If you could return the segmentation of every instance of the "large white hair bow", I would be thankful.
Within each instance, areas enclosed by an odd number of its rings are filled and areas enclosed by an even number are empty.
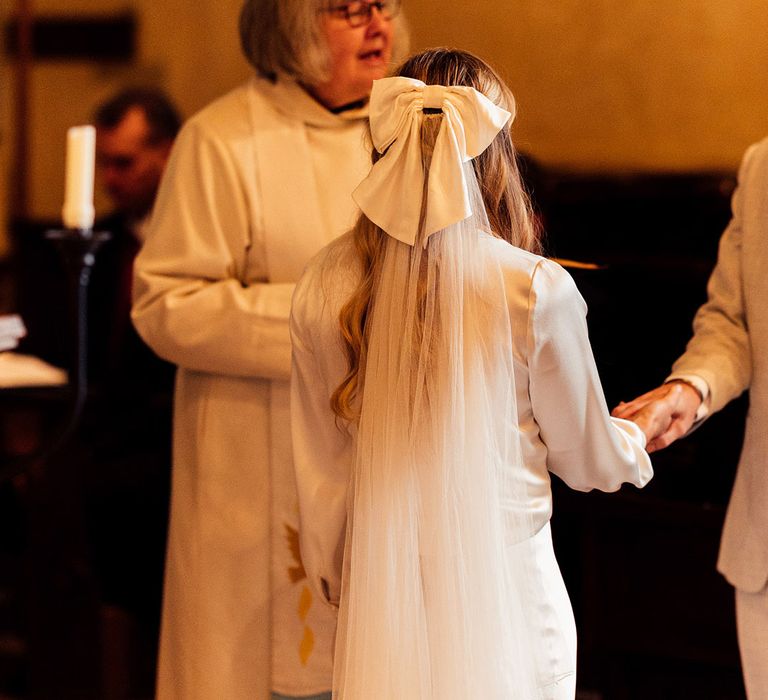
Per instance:
[[[354,200],[369,219],[391,236],[409,245],[414,245],[420,220],[424,177],[422,162],[420,128],[423,108],[437,108],[443,111],[442,123],[437,137],[430,167],[424,225],[425,244],[429,235],[469,217],[472,213],[463,164],[482,153],[513,115],[495,104],[484,95],[471,87],[428,85],[418,80],[404,77],[392,77],[374,81],[370,100],[369,115],[373,143],[378,152],[384,154],[373,166],[369,174],[353,193]]]

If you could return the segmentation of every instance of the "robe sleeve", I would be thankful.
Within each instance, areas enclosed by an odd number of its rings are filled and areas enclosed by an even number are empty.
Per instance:
[[[158,355],[186,369],[236,376],[288,379],[290,368],[290,345],[288,321],[293,284],[248,283],[244,272],[252,234],[255,183],[249,178],[232,148],[254,148],[246,139],[235,146],[218,138],[207,126],[193,121],[184,126],[176,142],[159,191],[147,240],[135,262],[133,321],[140,335]]]
[[[610,417],[589,341],[586,320],[586,305],[568,272],[552,261],[541,261],[535,271],[530,292],[528,342],[531,399],[534,416],[539,426],[541,437],[547,448],[547,465],[549,470],[561,478],[572,488],[585,491],[595,488],[605,491],[616,491],[625,481],[642,488],[653,476],[650,459],[645,450],[645,436],[633,422]]]
[[[320,366],[322,361],[341,361],[341,348],[322,347],[323,341],[312,333],[312,319],[317,317],[310,309],[318,302],[307,291],[316,288],[301,281],[296,290],[290,324],[292,343],[291,420],[295,470],[300,514],[300,539],[302,560],[308,579],[316,594],[334,606],[338,606],[341,592],[342,567],[346,526],[346,508],[348,485],[352,460],[352,440],[343,421],[338,424],[330,406],[330,397],[335,388],[328,385],[326,377],[339,376],[339,367]]]
[[[744,391],[751,383],[752,350],[746,316],[742,262],[743,187],[755,160],[756,146],[752,146],[745,155],[739,173],[739,184],[732,198],[732,218],[720,240],[717,263],[710,277],[707,287],[708,299],[698,310],[693,322],[694,334],[687,346],[685,353],[675,362],[670,378],[688,375],[698,376],[706,382],[709,392],[706,402],[708,413],[716,412]],[[764,167],[768,166],[768,158],[764,157]]]

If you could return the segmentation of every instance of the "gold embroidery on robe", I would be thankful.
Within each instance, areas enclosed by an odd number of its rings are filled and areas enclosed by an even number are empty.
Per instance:
[[[288,574],[291,581],[294,584],[306,578],[306,573],[301,560],[300,552],[299,535],[297,530],[286,524],[285,527],[286,532],[285,534],[288,545],[294,561],[296,565],[288,568]]]

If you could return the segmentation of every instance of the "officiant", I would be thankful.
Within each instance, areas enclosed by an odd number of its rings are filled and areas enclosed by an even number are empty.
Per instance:
[[[159,355],[179,365],[175,397],[172,501],[157,693],[158,700],[249,699],[330,696],[335,612],[310,592],[298,552],[297,499],[293,480],[288,407],[290,352],[288,320],[292,290],[305,264],[321,247],[350,228],[357,212],[350,194],[370,166],[370,152],[365,143],[367,100],[374,79],[384,77],[403,40],[399,0],[329,3],[325,0],[247,0],[242,6],[240,25],[241,46],[257,75],[191,118],[181,131],[162,182],[147,241],[136,262],[133,317],[140,334]]]

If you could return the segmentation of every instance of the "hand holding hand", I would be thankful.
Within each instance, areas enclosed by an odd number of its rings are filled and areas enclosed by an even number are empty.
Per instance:
[[[666,447],[690,430],[702,400],[698,392],[690,385],[684,382],[673,380],[626,403],[622,401],[612,412],[613,416],[634,421],[644,431],[647,441],[646,449],[649,453]]]

